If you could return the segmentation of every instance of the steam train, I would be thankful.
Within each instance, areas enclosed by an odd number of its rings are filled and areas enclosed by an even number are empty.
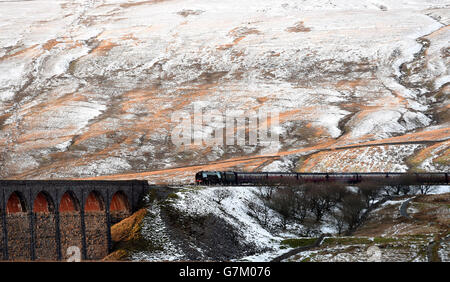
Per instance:
[[[354,184],[364,182],[370,182],[389,185],[390,184],[429,185],[444,185],[449,184],[449,173],[407,173],[385,172],[361,173],[301,173],[279,172],[245,172],[223,171],[201,171],[196,173],[195,178],[195,183],[200,185],[282,185],[311,183],[336,182]]]

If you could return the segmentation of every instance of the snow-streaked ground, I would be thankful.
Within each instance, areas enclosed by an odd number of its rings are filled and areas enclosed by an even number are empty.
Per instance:
[[[281,216],[271,208],[267,209],[268,221],[267,225],[263,225],[254,217],[254,209],[250,209],[250,204],[260,207],[265,206],[259,195],[268,188],[260,187],[239,186],[213,187],[173,186],[181,191],[176,192],[177,197],[173,197],[162,204],[172,206],[181,215],[199,219],[207,215],[213,215],[230,225],[239,237],[239,243],[253,247],[254,253],[240,257],[234,257],[232,261],[269,261],[293,249],[281,243],[283,239],[294,238],[307,238],[305,234],[313,234],[317,238],[318,234],[330,234],[337,236],[338,230],[332,217],[327,215],[318,223],[314,225],[289,221],[284,232],[281,226]],[[382,228],[372,235],[354,236],[365,239],[378,240],[376,245],[383,249],[383,261],[408,261],[416,258],[416,261],[426,261],[422,251],[433,237],[434,228],[426,228],[418,233],[417,228],[422,228],[418,222],[403,222],[398,209],[407,198],[387,201],[369,214],[369,222],[375,220],[376,224],[381,225],[377,220],[384,220]],[[161,248],[153,251],[145,250],[136,250],[130,255],[131,260],[158,261],[165,260],[172,261],[187,260],[186,253],[180,248],[177,236],[173,236],[173,230],[168,229],[168,224],[161,218],[161,207],[159,203],[153,202],[148,209],[148,213],[144,219],[141,232],[145,240]],[[298,256],[290,258],[289,260],[300,261],[309,257],[315,261],[367,261],[370,256],[366,249],[374,244],[348,242],[343,244],[300,253]],[[188,244],[200,254],[203,259],[210,260],[205,253],[204,244],[198,242],[198,238],[192,238],[182,244]],[[450,186],[439,186],[429,194],[436,194],[450,193]],[[394,239],[394,245],[403,246],[399,249],[386,247],[386,241]],[[448,250],[448,243],[443,242],[441,252]],[[408,210],[412,215],[416,213],[412,204]],[[350,191],[357,192],[357,187],[349,187]],[[203,232],[208,233],[207,227],[203,227]],[[188,230],[192,230],[193,226],[185,226]],[[415,238],[414,234],[426,234]],[[342,237],[344,241],[353,237]]]
[[[406,159],[414,154],[414,152],[423,148],[423,145],[413,144],[415,145],[397,145],[377,146],[334,151],[321,153],[314,155],[303,164],[303,170],[315,172],[329,171],[338,172],[342,171],[365,172],[383,172],[387,171],[396,172],[407,172],[409,168],[406,163]]]
[[[327,247],[317,250],[303,252],[296,256],[290,258],[284,261],[302,261],[306,260],[314,262],[427,262],[427,257],[424,255],[426,251],[428,241],[426,240],[416,242],[412,240],[408,241],[399,237],[398,241],[390,242],[390,247],[386,247],[385,244],[365,244],[351,243]],[[374,238],[366,238],[369,240]]]
[[[252,214],[248,206],[251,203],[261,207],[265,205],[258,196],[262,188],[254,187],[228,186],[226,187],[214,187],[194,188],[184,187],[182,191],[177,192],[178,198],[170,200],[170,205],[176,209],[179,213],[187,216],[198,217],[213,214],[232,226],[233,230],[238,233],[241,239],[240,243],[250,245],[256,250],[256,254],[233,259],[239,261],[267,261],[290,250],[288,246],[280,249],[282,239],[300,237],[308,228],[297,223],[289,222],[284,231],[280,230],[281,216],[275,211],[268,207],[268,226],[262,226]],[[159,206],[154,203],[148,209],[148,213],[144,219],[141,232],[146,240],[163,246],[161,250],[155,251],[136,251],[131,254],[130,259],[135,260],[155,261],[168,260],[185,260],[186,256],[180,248],[170,240],[169,231],[161,219]],[[337,232],[335,227],[330,223],[330,219],[324,218],[323,222],[313,228],[322,232],[333,233]],[[203,252],[202,247],[193,240],[189,242],[201,255]],[[226,192],[222,198],[218,195]]]
[[[213,213],[222,217],[232,225],[244,235],[246,241],[253,242],[261,249],[272,248],[275,243],[282,240],[282,237],[275,236],[265,229],[253,218],[248,213],[248,203],[252,202],[259,205],[264,205],[256,195],[259,189],[255,187],[219,187],[217,188],[208,188],[189,193],[178,193],[180,200],[176,202],[176,206],[182,213],[198,215]],[[219,200],[217,193],[220,191],[229,191],[229,195],[219,203],[216,202]],[[270,217],[273,218],[273,224],[275,224],[281,219],[272,211],[270,211]]]
[[[437,185],[439,186],[434,186],[436,187],[432,189],[428,194],[439,194],[450,193],[450,186],[448,185]]]
[[[83,177],[152,170],[217,161],[225,158],[293,149],[334,140],[347,144],[392,137],[437,124],[432,114],[435,107],[448,100],[443,86],[450,81],[448,71],[449,59],[448,54],[450,6],[446,0],[371,1],[343,0],[288,0],[284,1],[256,0],[241,1],[195,0],[146,1],[108,0],[67,0],[51,1],[0,1],[0,151],[2,163],[0,175],[33,178]],[[177,123],[171,120],[172,114],[182,112],[191,117],[195,102],[199,102],[216,117],[228,111],[245,115],[259,109],[280,112],[281,144],[267,148],[263,146],[191,146],[187,148],[174,147],[169,136]],[[422,37],[430,42],[428,49],[417,59],[425,43],[416,40]],[[215,128],[209,123],[200,133],[210,132]],[[404,164],[392,164],[394,170],[405,170]],[[437,98],[433,91],[442,91],[444,96]],[[449,123],[444,120],[442,126],[447,129]],[[406,71],[399,68],[411,65]],[[22,165],[15,164],[20,157]]]
[[[183,251],[175,246],[171,241],[168,235],[163,222],[160,216],[160,208],[156,205],[152,205],[148,210],[148,214],[144,220],[142,226],[141,233],[145,239],[155,244],[160,244],[164,246],[164,249],[152,252],[138,251],[132,253],[130,259],[134,261],[171,261],[178,260],[182,259],[183,255]]]

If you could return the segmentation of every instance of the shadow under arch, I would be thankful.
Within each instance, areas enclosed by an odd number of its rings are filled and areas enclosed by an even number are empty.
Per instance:
[[[55,210],[55,206],[54,202],[52,198],[47,192],[43,191],[40,191],[36,196],[33,203],[33,212],[38,213],[38,212],[42,213],[47,213],[52,212],[52,214]]]
[[[113,196],[111,199],[110,206],[110,216],[111,224],[113,224],[117,223],[131,215],[131,206],[128,198],[126,194],[122,191],[117,191]]]
[[[9,214],[15,213],[26,212],[27,210],[26,202],[24,197],[22,193],[18,191],[13,191],[10,195],[7,202],[6,209],[6,213]]]
[[[112,196],[110,204],[110,210],[111,212],[120,211],[129,211],[130,209],[130,204],[127,195],[122,191],[118,191]]]
[[[60,199],[59,210],[60,213],[75,212],[79,212],[80,210],[80,203],[75,194],[71,191],[66,191]]]
[[[86,212],[93,212],[104,211],[105,209],[105,203],[103,198],[99,192],[94,190],[89,193],[85,201],[84,210]]]

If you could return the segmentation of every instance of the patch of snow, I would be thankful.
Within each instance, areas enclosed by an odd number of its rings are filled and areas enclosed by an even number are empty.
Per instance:
[[[259,190],[254,187],[226,187],[231,194],[218,205],[214,200],[216,191],[226,188],[212,188],[199,190],[194,193],[178,193],[182,200],[178,201],[175,206],[182,212],[190,214],[205,214],[212,213],[221,217],[236,228],[236,230],[240,230],[246,241],[251,242],[261,249],[273,248],[273,242],[283,239],[273,235],[265,229],[252,217],[248,215],[248,209],[247,202],[253,202],[257,204],[261,201],[255,195]]]
[[[402,199],[403,200],[389,200],[383,203],[381,206],[382,207],[390,205],[400,205],[404,202],[406,201]]]
[[[401,117],[401,113],[397,111],[389,110],[381,110],[374,112],[370,113],[365,117],[357,121],[355,125],[351,131],[351,137],[356,139],[368,134],[376,132],[377,138],[385,138],[390,136],[390,134],[395,133],[404,132],[405,128],[401,124],[397,122]],[[355,121],[351,120],[350,123],[355,122]]]
[[[78,167],[74,169],[75,173],[81,176],[95,176],[109,174],[124,171],[130,170],[131,166],[125,159],[117,157],[109,157],[105,159],[92,162],[88,165]]]
[[[184,255],[183,251],[172,243],[160,214],[160,209],[158,205],[151,205],[147,210],[147,214],[142,221],[141,233],[146,241],[159,249],[152,252],[140,251],[133,251],[130,255],[131,261],[173,261],[180,260]]]
[[[266,172],[274,171],[281,172],[288,172],[292,171],[293,166],[293,162],[289,159],[288,158],[284,158],[280,160],[276,160],[272,162],[268,165],[264,167],[261,171]]]
[[[433,189],[427,194],[439,194],[450,193],[450,185],[437,185],[433,187]]]
[[[410,145],[392,145],[355,148],[332,151],[319,154],[320,157],[317,161],[314,155],[311,160],[304,164],[304,167],[307,167],[309,172],[339,172],[343,171],[364,172],[383,172],[387,171],[398,172],[406,172],[409,168],[405,162],[406,158],[414,154],[416,150],[424,147],[423,145],[415,144]],[[309,168],[308,162],[313,163],[313,167]]]
[[[66,151],[69,146],[71,145],[72,141],[73,140],[68,140],[64,142],[56,145],[56,146],[54,147],[60,151]]]
[[[79,48],[74,48],[67,50],[62,51],[58,54],[50,56],[48,60],[45,63],[43,67],[42,72],[43,77],[49,77],[61,75],[67,72],[68,69],[71,62],[89,53],[89,48],[83,46]]]

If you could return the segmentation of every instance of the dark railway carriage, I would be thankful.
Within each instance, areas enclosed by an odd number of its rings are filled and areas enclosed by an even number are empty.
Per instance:
[[[299,175],[296,173],[289,173],[269,172],[265,172],[266,178],[264,182],[265,183],[269,185],[278,185],[296,183],[299,181],[297,176]]]
[[[416,173],[411,177],[415,177],[416,180],[420,182],[427,183],[432,183],[437,180],[435,177],[435,175],[432,175],[424,173]],[[447,175],[447,183],[448,181],[448,173]]]
[[[311,173],[299,173],[298,176],[299,182],[304,183],[309,183],[313,182],[314,183],[319,181],[320,178],[320,180],[324,179],[324,176],[326,179],[326,174],[322,173],[315,174]]]
[[[362,182],[362,181],[367,182],[374,182],[372,183],[380,182],[385,180],[384,178],[390,177],[388,173],[357,173],[358,177],[358,180]]]
[[[355,183],[359,182],[359,177],[357,174],[353,173],[342,173],[338,174],[332,173],[327,173],[322,179],[321,181],[333,182],[346,183]]]
[[[227,171],[222,173],[224,182],[223,184],[228,185],[237,185],[237,177],[235,172],[229,172]]]
[[[236,181],[238,185],[246,184],[261,183],[266,183],[268,178],[267,173],[256,173],[240,172],[236,172]]]

